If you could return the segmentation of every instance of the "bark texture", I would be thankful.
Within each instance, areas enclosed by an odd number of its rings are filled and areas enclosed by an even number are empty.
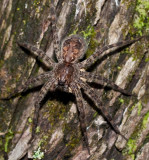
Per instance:
[[[37,88],[26,93],[21,96],[12,99],[8,101],[0,101],[0,160],[6,159],[13,160],[25,160],[29,158],[40,159],[44,153],[43,160],[56,160],[60,159],[65,160],[69,159],[74,160],[133,160],[148,160],[149,136],[149,52],[149,42],[146,37],[140,41],[132,45],[127,48],[123,48],[112,55],[97,62],[96,67],[92,67],[90,70],[93,74],[99,73],[111,80],[121,87],[134,92],[138,97],[130,97],[122,95],[107,88],[95,88],[101,97],[101,100],[115,121],[120,127],[121,132],[128,138],[128,143],[115,133],[101,115],[94,109],[94,104],[92,104],[84,94],[84,104],[85,108],[87,129],[91,153],[90,157],[82,146],[78,116],[74,102],[75,98],[73,95],[58,91],[48,94],[41,108],[38,123],[36,138],[33,144],[27,144],[31,137],[32,118],[34,110],[34,102],[40,88]],[[53,40],[51,34],[51,27],[48,18],[50,15],[50,0],[14,0],[1,0],[0,3],[0,67],[0,96],[6,96],[18,86],[27,81],[27,79],[46,71],[47,70],[26,51],[21,50],[17,44],[17,41],[26,42],[36,45],[45,51],[51,58],[53,55]],[[88,46],[86,57],[89,57],[98,47],[139,36],[138,33],[147,34],[146,29],[142,27],[139,31],[134,27],[135,19],[140,16],[136,9],[139,4],[137,0],[122,0],[120,1],[112,0],[55,0],[57,17],[58,35],[61,40],[71,34],[77,34],[81,35],[86,39]],[[147,23],[148,18],[143,24]]]

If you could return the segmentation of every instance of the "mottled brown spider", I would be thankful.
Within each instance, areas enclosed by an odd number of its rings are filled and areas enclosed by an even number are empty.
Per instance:
[[[35,110],[34,114],[33,123],[32,137],[34,137],[35,131],[37,125],[38,115],[40,107],[41,102],[49,90],[50,91],[55,91],[58,87],[62,88],[66,91],[70,92],[75,95],[76,99],[77,109],[79,113],[79,118],[83,141],[90,154],[86,128],[85,121],[85,114],[83,104],[83,99],[81,90],[82,88],[84,92],[92,100],[108,122],[116,133],[120,135],[127,140],[120,132],[117,126],[113,121],[110,115],[102,104],[98,95],[96,92],[87,82],[93,82],[97,83],[101,85],[110,87],[114,90],[122,93],[126,95],[132,95],[112,82],[105,78],[100,75],[93,74],[86,71],[94,62],[106,55],[110,53],[110,49],[115,50],[133,43],[139,40],[140,38],[134,40],[119,42],[111,45],[105,46],[94,53],[87,59],[80,62],[80,60],[84,55],[87,49],[87,46],[85,41],[81,36],[77,35],[72,35],[64,39],[61,45],[57,35],[56,20],[55,9],[53,4],[51,10],[51,20],[53,32],[54,44],[54,49],[57,55],[58,63],[46,55],[45,52],[28,43],[18,43],[20,47],[24,48],[28,50],[32,53],[48,68],[52,69],[52,70],[44,73],[34,78],[29,79],[25,84],[17,88],[14,93],[6,98],[8,99],[19,93],[25,92],[27,90],[38,86],[43,85],[35,102]]]

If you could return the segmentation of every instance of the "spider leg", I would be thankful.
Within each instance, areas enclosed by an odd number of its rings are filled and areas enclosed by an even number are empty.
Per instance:
[[[53,91],[55,89],[56,85],[55,80],[53,79],[50,81],[49,81],[46,83],[45,84],[41,89],[39,93],[35,102],[35,109],[33,119],[32,135],[32,139],[30,140],[34,139],[35,134],[36,132],[36,128],[38,121],[39,110],[41,105],[41,103],[43,99],[47,93],[49,91]]]
[[[33,53],[33,55],[39,59],[45,66],[49,68],[54,67],[55,63],[52,59],[45,54],[44,51],[43,51],[40,49],[39,49],[36,47],[28,43],[23,42],[25,43],[18,42],[18,44],[19,46],[24,48],[28,50],[32,53]]]
[[[53,39],[53,44],[54,50],[56,54],[56,56],[59,62],[60,60],[61,62],[60,47],[60,43],[58,35],[58,29],[56,23],[57,23],[56,8],[54,4],[54,0],[51,0],[51,4],[50,8],[51,18],[50,18],[52,25]]]
[[[81,131],[83,136],[83,140],[84,144],[87,149],[89,154],[90,154],[90,152],[88,140],[86,128],[85,119],[85,113],[82,100],[83,100],[82,94],[79,88],[80,87],[76,85],[78,84],[72,83],[71,82],[71,86],[70,86],[74,95],[76,96],[77,109],[79,113],[79,118]]]
[[[106,46],[105,46],[102,48],[93,53],[89,58],[81,62],[80,62],[79,66],[81,67],[79,68],[87,68],[92,65],[95,61],[101,58],[106,55],[106,56],[113,51],[114,51],[120,48],[128,45],[140,40],[140,39],[144,37],[144,36],[138,38],[137,39],[125,41],[120,42]]]
[[[94,90],[88,85],[81,80],[78,80],[78,81],[80,85],[82,89],[83,87],[84,92],[89,96],[89,98],[93,99],[93,100],[95,104],[97,108],[98,106],[98,108],[101,112],[104,117],[114,130],[117,134],[121,135],[126,141],[128,140],[119,130],[117,126],[112,119],[112,118],[105,108],[100,101],[99,96],[98,98],[97,94],[95,94]]]
[[[130,96],[133,94],[127,91],[128,90],[123,89],[117,85],[113,82],[101,76],[96,74],[94,75],[93,75],[88,72],[80,72],[81,76],[83,81],[92,82],[102,85],[104,87],[109,87],[113,89],[114,90],[126,95]]]
[[[24,82],[26,83],[19,86],[19,87],[15,89],[13,93],[11,93],[8,97],[0,98],[2,100],[8,100],[18,95],[23,92],[27,91],[29,89],[40,86],[41,85],[49,78],[51,77],[52,73],[48,72],[46,73],[44,73],[37,76],[38,77],[31,78],[26,82]]]

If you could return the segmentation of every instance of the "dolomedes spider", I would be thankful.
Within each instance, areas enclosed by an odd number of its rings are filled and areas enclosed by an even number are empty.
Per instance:
[[[59,86],[65,90],[74,94],[76,98],[77,108],[79,115],[80,126],[82,134],[84,145],[87,149],[90,155],[90,153],[87,134],[85,122],[85,115],[83,105],[83,99],[81,89],[82,88],[87,96],[92,99],[95,104],[100,110],[102,114],[117,134],[121,135],[121,136],[127,140],[124,135],[122,135],[117,126],[113,121],[110,115],[100,101],[99,97],[91,86],[86,82],[94,82],[104,86],[108,86],[114,90],[122,93],[126,95],[132,95],[125,90],[121,88],[114,83],[105,78],[100,75],[94,75],[86,71],[93,63],[104,56],[109,54],[111,52],[109,49],[115,50],[123,47],[138,41],[141,37],[137,39],[128,41],[119,42],[111,45],[105,46],[94,53],[87,59],[80,62],[80,60],[84,55],[87,49],[87,46],[85,41],[81,36],[77,35],[72,35],[64,39],[61,45],[57,35],[56,20],[55,9],[53,4],[51,10],[51,15],[52,13],[51,20],[53,33],[54,43],[54,49],[57,55],[58,63],[57,63],[52,59],[45,54],[45,52],[28,43],[18,43],[20,47],[28,50],[35,55],[35,57],[39,59],[47,68],[52,68],[52,70],[44,73],[34,78],[29,79],[24,85],[22,85],[15,90],[15,92],[8,97],[3,99],[9,99],[18,94],[24,92],[30,88],[36,87],[40,85],[43,85],[35,102],[35,110],[34,114],[33,121],[32,137],[34,137],[35,131],[37,125],[39,109],[40,109],[40,104],[43,99],[48,91],[55,91]]]

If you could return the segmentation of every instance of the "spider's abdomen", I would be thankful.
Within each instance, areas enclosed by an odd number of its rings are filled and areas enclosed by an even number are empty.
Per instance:
[[[58,84],[62,86],[67,85],[69,85],[72,81],[74,70],[73,66],[71,64],[63,63],[59,65],[56,71],[56,75],[58,82]]]
[[[82,58],[85,52],[87,47],[86,48],[86,43],[84,39],[81,37],[77,35],[72,35],[68,37],[63,41],[61,49],[62,59],[63,57],[64,62],[69,63],[75,63],[81,58]]]

